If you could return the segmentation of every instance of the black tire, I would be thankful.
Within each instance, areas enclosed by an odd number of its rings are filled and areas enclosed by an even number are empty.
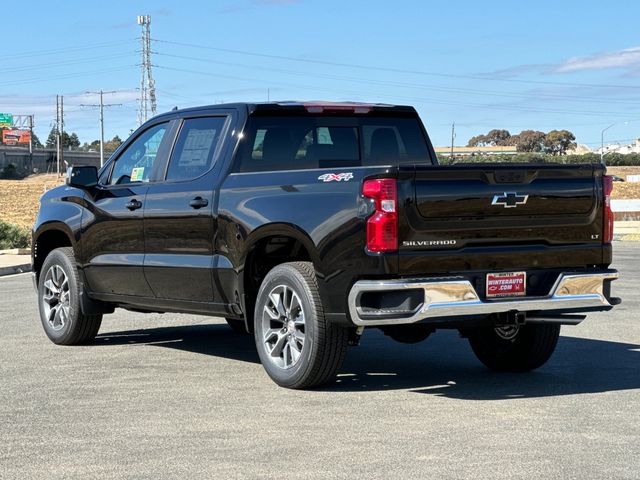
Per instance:
[[[433,327],[422,324],[410,324],[406,325],[395,325],[383,327],[382,330],[385,335],[400,343],[409,344],[415,344],[425,340],[434,332]]]
[[[348,344],[348,329],[328,322],[324,314],[314,268],[310,262],[292,262],[276,266],[267,274],[258,292],[254,318],[254,335],[258,352],[263,366],[274,382],[283,387],[295,389],[303,389],[321,386],[333,380],[345,357]],[[274,320],[273,315],[279,316],[279,309],[274,307],[272,294],[277,297],[275,292],[282,292],[282,298],[291,298],[290,307],[282,306],[288,313],[282,316],[283,320]],[[288,340],[284,340],[283,356],[276,356],[277,345],[280,340],[288,335]],[[269,344],[265,335],[265,324],[273,334],[267,338],[275,338],[274,345]],[[298,342],[301,333],[304,341]],[[287,367],[287,357],[291,363]],[[293,292],[287,297],[287,291]],[[293,297],[294,293],[297,297],[297,302]],[[301,317],[304,324],[299,324]],[[296,351],[297,359],[293,359]]]
[[[233,331],[234,333],[241,334],[248,334],[245,324],[244,320],[235,319],[229,318],[225,318],[226,321],[229,326]]]
[[[526,324],[514,330],[504,329],[500,330],[493,327],[482,327],[476,328],[469,332],[469,342],[474,352],[480,361],[491,370],[509,372],[525,372],[538,368],[547,362],[556,348],[560,332],[560,325],[554,324]]]
[[[38,302],[41,321],[46,334],[51,341],[60,345],[73,345],[86,344],[94,339],[101,325],[102,315],[86,315],[82,313],[80,302],[80,294],[83,288],[78,272],[72,247],[54,249],[46,258],[40,272],[38,284]],[[54,280],[53,275],[57,275],[59,285],[52,283],[46,283]],[[54,294],[54,289],[62,293]],[[56,311],[60,313],[56,317]],[[65,277],[60,274],[61,270]],[[66,283],[62,278],[66,278]]]

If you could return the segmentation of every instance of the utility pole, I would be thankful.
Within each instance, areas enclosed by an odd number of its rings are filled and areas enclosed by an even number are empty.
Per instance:
[[[60,157],[58,170],[58,174],[60,174],[60,167],[64,167],[64,116],[63,97],[61,94],[60,99],[60,131],[61,129],[60,136]]]
[[[60,111],[59,106],[59,95],[56,95],[56,120],[55,127],[56,149],[56,156],[57,174],[60,175],[60,117],[59,115]]]
[[[156,101],[155,82],[152,75],[151,50],[151,37],[150,35],[151,15],[141,15],[137,17],[137,22],[141,27],[141,66],[140,93],[138,115],[138,126],[147,121],[149,112],[154,116],[157,109]]]
[[[33,174],[33,128],[34,120],[33,122],[34,117],[33,115],[29,115],[28,120],[28,124],[30,133],[29,138],[29,144],[30,164],[30,168]]]
[[[454,153],[454,149],[455,131],[455,122],[452,123],[451,143],[451,147],[450,158],[453,159]]]
[[[28,126],[30,131],[29,144],[29,152],[32,157],[33,151],[33,143],[32,139],[33,135],[33,115],[29,115],[28,118]]]
[[[99,107],[100,125],[101,134],[100,139],[100,167],[104,166],[104,108],[107,107],[118,106],[122,106],[122,104],[109,104],[105,105],[103,101],[103,95],[116,93],[116,91],[112,91],[104,92],[102,89],[98,92],[92,92],[88,91],[87,94],[99,94],[100,104],[80,104],[81,107]]]

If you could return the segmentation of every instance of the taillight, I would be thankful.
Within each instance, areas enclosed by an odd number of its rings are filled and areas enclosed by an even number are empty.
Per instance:
[[[603,243],[611,243],[613,239],[614,221],[614,215],[611,206],[611,195],[613,188],[613,177],[605,175],[603,178],[604,211],[603,232]]]
[[[366,197],[375,200],[375,212],[367,219],[367,232],[366,234],[368,250],[372,252],[390,252],[397,251],[398,247],[398,228],[397,205],[397,189],[395,179],[374,179],[364,181],[362,193]]]

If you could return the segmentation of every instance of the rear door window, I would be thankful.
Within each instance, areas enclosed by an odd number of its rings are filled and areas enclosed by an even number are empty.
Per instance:
[[[215,161],[220,145],[221,133],[225,126],[227,118],[226,116],[215,116],[186,119],[183,124],[168,166],[166,180],[178,181],[194,179],[202,175],[211,169]]]

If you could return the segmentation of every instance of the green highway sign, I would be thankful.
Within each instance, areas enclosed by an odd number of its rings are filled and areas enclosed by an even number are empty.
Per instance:
[[[0,113],[0,128],[5,127],[12,127],[13,125],[13,115],[9,113]]]

